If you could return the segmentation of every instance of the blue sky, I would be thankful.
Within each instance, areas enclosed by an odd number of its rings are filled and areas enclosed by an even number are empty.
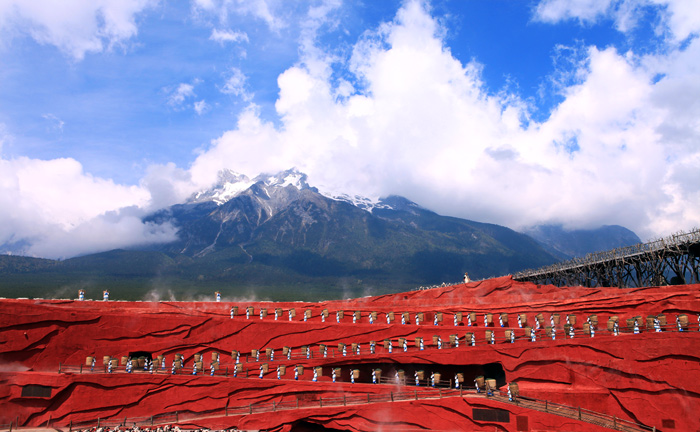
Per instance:
[[[228,168],[253,176],[295,166],[308,174],[310,183],[326,190],[377,196],[400,194],[440,213],[521,228],[551,222],[573,229],[620,223],[646,239],[692,228],[700,223],[700,87],[700,15],[692,0],[572,0],[506,1],[464,0],[343,2],[339,0],[292,2],[271,0],[113,1],[4,1],[0,6],[0,249],[39,256],[59,257],[172,239],[174,227],[141,224],[143,214],[179,202],[216,181],[217,171]]]

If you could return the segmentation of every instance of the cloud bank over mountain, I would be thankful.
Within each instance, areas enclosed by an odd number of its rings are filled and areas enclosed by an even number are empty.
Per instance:
[[[167,241],[175,235],[173,226],[147,226],[139,216],[179,201],[214,184],[219,171],[228,167],[252,177],[262,172],[274,173],[294,166],[308,175],[309,183],[319,189],[371,196],[402,195],[438,213],[505,225],[517,229],[548,222],[578,229],[613,223],[629,227],[645,239],[700,225],[700,37],[700,17],[688,1],[646,2],[612,1],[604,2],[543,0],[533,8],[532,22],[554,26],[573,19],[585,27],[608,22],[625,37],[635,33],[644,14],[654,13],[657,46],[653,50],[579,44],[554,50],[556,70],[547,79],[558,100],[543,117],[531,99],[512,88],[492,89],[485,84],[484,71],[490,65],[456,59],[449,44],[451,27],[429,4],[411,0],[400,6],[394,19],[365,30],[357,41],[341,50],[329,47],[326,38],[347,8],[338,2],[325,2],[308,8],[301,17],[297,61],[278,75],[273,119],[267,117],[245,70],[234,67],[222,72],[221,91],[245,104],[231,127],[200,148],[190,163],[150,163],[138,185],[124,185],[85,173],[79,161],[71,158],[40,160],[23,157],[3,159],[0,180],[2,206],[0,243],[25,242],[27,254],[60,257],[134,244]],[[17,16],[31,24],[26,31],[40,43],[55,45],[75,61],[104,48],[136,38],[139,13],[151,4],[134,1],[101,27],[87,26],[73,39],[57,31],[69,22],[46,23],[35,12],[11,3],[0,11],[1,34],[20,31],[9,23]],[[272,31],[283,31],[286,24],[282,10],[260,0],[256,7],[197,1],[189,12],[203,20],[209,13],[217,23],[226,23],[226,13],[251,16]],[[249,33],[224,29],[211,32],[210,44],[248,43]],[[203,97],[189,85],[181,99]],[[3,146],[16,138],[6,132],[0,134]],[[108,1],[99,16],[110,17]],[[200,114],[210,107],[201,99]],[[83,19],[95,18],[90,8]]]

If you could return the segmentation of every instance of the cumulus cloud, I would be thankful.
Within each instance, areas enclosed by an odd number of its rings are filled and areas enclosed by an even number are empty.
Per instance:
[[[475,60],[462,64],[445,45],[445,30],[423,2],[409,1],[398,12],[395,19],[363,34],[349,56],[327,51],[316,38],[324,22],[333,20],[334,2],[310,9],[300,37],[300,61],[278,76],[279,93],[275,105],[278,123],[266,120],[248,92],[246,75],[238,68],[230,69],[220,90],[249,102],[232,129],[221,134],[186,168],[170,163],[150,166],[139,186],[124,186],[84,173],[80,164],[71,158],[45,161],[23,158],[0,161],[0,208],[11,210],[0,213],[0,243],[22,244],[33,254],[53,257],[171,239],[176,235],[171,225],[154,226],[140,222],[140,215],[181,201],[216,182],[219,169],[231,168],[252,177],[262,172],[275,172],[295,166],[309,175],[309,182],[323,190],[374,196],[400,194],[440,213],[519,228],[542,223],[560,223],[572,229],[619,223],[634,230],[645,239],[700,225],[700,122],[700,40],[696,33],[699,21],[691,11],[677,19],[685,3],[666,1],[657,11],[661,23],[675,35],[662,50],[645,54],[592,46],[558,47],[558,59],[566,73],[555,72],[550,79],[562,99],[545,120],[536,121],[531,106],[514,93],[489,91],[482,79],[482,65]],[[602,7],[586,1],[570,2],[568,9],[555,0],[544,0],[536,12],[553,23],[563,19],[579,19],[583,23],[619,12],[622,3],[611,0]],[[181,83],[167,93],[176,107],[192,102],[198,114],[208,108],[203,99],[195,102],[195,83]],[[207,11],[241,5],[235,2],[197,0],[196,7]],[[333,70],[343,70],[343,79],[338,79]]]
[[[398,13],[396,19],[367,34],[355,45],[352,57],[345,64],[357,83],[333,83],[327,72],[331,62],[342,61],[319,51],[307,50],[308,58],[278,76],[279,96],[275,106],[282,125],[278,127],[261,119],[254,104],[241,114],[236,128],[221,135],[190,167],[193,182],[214,181],[213,172],[231,166],[251,175],[296,166],[309,174],[311,182],[322,188],[372,195],[403,194],[440,213],[509,225],[515,228],[541,223],[561,223],[572,228],[617,223],[633,228],[644,238],[698,225],[700,212],[697,183],[686,183],[693,175],[690,167],[699,155],[697,113],[698,41],[692,39],[686,49],[642,56],[609,48],[584,47],[571,62],[573,79],[562,81],[559,91],[564,99],[543,122],[532,121],[529,105],[513,94],[488,92],[481,79],[481,65],[474,61],[463,65],[451,55],[442,38],[445,32],[421,2],[408,2]],[[605,11],[582,8],[592,3],[581,2],[581,9],[570,13],[587,19]],[[682,91],[689,104],[676,103]]]
[[[138,186],[124,186],[85,174],[80,163],[72,159],[37,160],[23,157],[11,160],[0,159],[0,209],[0,243],[13,252],[45,257],[60,258],[112,248],[172,240],[176,232],[169,224],[162,225],[144,224],[140,218],[149,206],[150,196],[146,189]]]
[[[137,34],[136,17],[147,8],[156,4],[158,0],[49,0],[39,1],[8,0],[0,2],[0,30],[4,37],[27,35],[40,44],[53,45],[75,60],[82,60],[86,53],[96,53],[123,44]]]

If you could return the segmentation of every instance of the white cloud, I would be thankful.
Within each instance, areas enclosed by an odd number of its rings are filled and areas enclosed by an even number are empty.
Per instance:
[[[280,17],[276,16],[269,1],[265,0],[193,0],[192,5],[194,13],[199,15],[203,13],[215,14],[220,23],[226,23],[230,13],[242,16],[251,16],[254,18],[262,20],[272,31],[277,31],[286,26],[286,24]]]
[[[641,57],[608,49],[589,48],[573,64],[572,78],[560,88],[564,100],[544,122],[521,122],[531,116],[527,104],[511,93],[489,94],[481,80],[481,66],[477,63],[460,64],[443,45],[443,30],[419,2],[408,2],[399,12],[395,22],[385,24],[358,43],[348,67],[363,87],[349,90],[347,81],[335,89],[324,67],[308,66],[328,63],[329,57],[319,50],[307,50],[310,59],[285,71],[278,79],[280,93],[275,106],[283,124],[277,128],[261,119],[254,105],[241,115],[236,128],[223,134],[193,164],[190,171],[194,185],[212,182],[217,169],[230,167],[250,175],[296,166],[309,174],[311,182],[320,187],[370,195],[402,194],[444,214],[504,224],[516,228],[538,223],[562,223],[573,228],[618,223],[629,227],[644,237],[666,234],[700,224],[700,206],[697,183],[686,183],[693,178],[692,162],[700,158],[698,114],[698,39],[684,50]],[[660,82],[652,79],[660,73],[667,74]]]
[[[48,161],[24,158],[10,160],[0,159],[0,219],[0,244],[19,244],[23,253],[40,256],[58,258],[119,247],[170,240],[174,238],[174,228],[168,224],[160,226],[142,223],[139,218],[150,205],[150,194],[146,188],[134,186],[124,186],[84,173],[81,164],[72,159],[56,159]]]
[[[124,186],[86,174],[75,160],[0,159],[0,209],[0,236],[0,243],[28,244],[27,252],[54,257],[172,239],[175,234],[171,225],[153,226],[140,222],[141,214],[180,202],[216,181],[219,169],[232,168],[250,176],[296,167],[309,174],[310,183],[320,188],[372,196],[400,194],[443,214],[519,227],[540,223],[562,223],[573,228],[620,223],[644,237],[658,236],[700,225],[700,102],[700,37],[688,41],[680,50],[673,39],[662,53],[640,55],[611,48],[580,47],[559,50],[566,73],[553,76],[563,100],[545,121],[534,121],[530,107],[514,93],[489,93],[481,79],[482,66],[474,61],[464,64],[454,58],[444,42],[445,31],[420,2],[406,2],[394,20],[364,34],[347,60],[319,47],[317,32],[327,16],[332,22],[333,2],[324,9],[310,9],[300,42],[301,61],[278,76],[279,95],[275,105],[280,124],[263,120],[259,107],[252,103],[239,115],[236,125],[203,149],[188,169],[170,164],[150,166],[139,186]],[[192,106],[199,115],[209,107],[203,99],[196,101],[197,80],[166,90],[173,107]],[[552,23],[567,16],[590,20],[621,6],[616,1],[601,9],[580,1],[578,9],[550,10]],[[679,40],[698,26],[692,12],[673,25],[682,3],[672,2],[661,12]],[[251,102],[246,75],[233,67],[220,90]],[[222,1],[196,2],[199,8],[233,7]],[[331,69],[341,69],[349,79],[333,80]],[[542,3],[561,6],[556,0]],[[5,136],[0,128],[0,146]]]
[[[209,39],[217,42],[222,45],[227,42],[248,42],[248,35],[244,32],[235,32],[227,30],[223,30],[213,29],[211,35]]]
[[[171,106],[178,106],[182,105],[187,98],[191,98],[196,96],[194,89],[194,85],[187,83],[180,83],[175,89],[171,91],[168,101]]]
[[[65,122],[53,114],[49,113],[46,114],[43,114],[42,117],[43,118],[50,122],[52,128],[57,130],[62,133]]]
[[[20,35],[28,35],[41,44],[53,45],[75,60],[82,60],[86,53],[96,53],[123,44],[137,34],[136,16],[157,3],[157,0],[47,0],[39,1],[5,0],[0,3],[0,27],[3,37],[10,37]]]
[[[604,18],[609,18],[614,20],[619,31],[626,32],[635,27],[637,22],[646,9],[654,8],[656,13],[660,19],[661,31],[668,32],[673,42],[680,42],[693,35],[698,36],[700,32],[700,10],[696,0],[541,0],[536,8],[535,18],[544,22],[555,23],[563,20],[574,19],[586,24],[593,24]]]
[[[248,101],[252,99],[252,95],[246,90],[246,82],[247,78],[243,72],[238,68],[234,67],[230,69],[230,73],[224,84],[219,90],[223,93],[241,97],[244,101]]]
[[[205,100],[199,100],[201,101],[196,101],[193,106],[194,109],[197,114],[201,116],[202,115],[209,109],[209,107],[206,103]]]

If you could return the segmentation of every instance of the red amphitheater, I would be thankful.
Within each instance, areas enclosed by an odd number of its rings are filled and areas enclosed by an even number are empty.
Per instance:
[[[312,303],[288,302],[149,302],[0,299],[0,428],[45,427],[67,430],[96,427],[177,425],[182,428],[287,431],[295,430],[588,431],[700,431],[700,285],[629,288],[556,287],[502,278],[358,299]]]

